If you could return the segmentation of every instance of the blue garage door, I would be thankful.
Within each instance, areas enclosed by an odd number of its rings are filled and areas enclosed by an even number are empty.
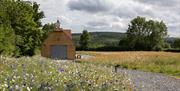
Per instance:
[[[56,59],[64,59],[62,60],[67,59],[67,46],[63,45],[52,45],[51,48],[51,58]]]

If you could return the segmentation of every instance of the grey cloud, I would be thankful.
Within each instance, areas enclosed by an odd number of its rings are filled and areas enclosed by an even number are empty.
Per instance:
[[[179,0],[137,0],[140,2],[154,5],[156,5],[160,6],[158,5],[167,7],[171,6],[175,6],[179,4],[180,2]]]
[[[100,26],[108,26],[110,25],[106,22],[108,21],[91,21],[86,24],[89,26],[95,26],[93,27]]]
[[[93,21],[87,22],[86,27],[86,28],[94,30],[109,30],[110,28],[110,24],[107,24],[109,23],[105,20],[101,20],[97,21]]]
[[[125,7],[120,7],[116,9],[111,12],[111,14],[119,17],[128,18],[135,16],[136,16],[136,12],[131,8]]]
[[[102,31],[105,30],[111,31],[126,30],[131,19],[135,18],[136,16],[140,16],[147,17],[147,19],[159,20],[159,21],[163,20],[167,25],[168,26],[168,30],[172,36],[177,35],[177,34],[180,30],[180,24],[179,26],[180,20],[180,0],[60,0],[62,1],[56,0],[34,0],[32,1],[37,1],[40,5],[41,9],[45,12],[46,18],[42,20],[45,23],[52,22],[56,21],[57,17],[60,16],[66,16],[66,17],[71,19],[73,23],[69,22],[65,22],[61,24],[64,25],[68,25],[65,27],[71,28],[76,31],[79,32],[82,26],[86,26],[89,29]],[[80,11],[78,12],[71,12],[73,11]]]
[[[114,18],[112,17],[108,19],[100,19],[95,21],[91,21],[87,22],[85,27],[90,30],[94,30],[98,31],[99,30],[114,31],[125,32],[124,30],[126,30],[124,26],[124,23],[121,23],[118,18]]]
[[[171,33],[170,34],[170,36],[179,37],[180,37],[180,22],[174,22],[176,23],[172,23],[168,24],[168,30],[171,30],[167,32]]]
[[[133,6],[126,4],[122,4],[117,7],[115,7],[113,3],[107,0],[72,0],[71,2],[70,0],[68,4],[67,4],[70,10],[83,11],[90,13],[99,13],[103,15],[112,15],[121,17],[126,18],[131,18],[137,16],[139,14],[141,15],[154,16],[151,10],[143,10],[143,9],[142,5],[141,7],[137,6],[139,5]],[[116,4],[118,5],[117,2]]]
[[[149,9],[144,9],[141,7],[137,7],[125,6],[121,6],[117,8],[112,11],[111,14],[122,18],[133,18],[137,16],[142,16],[155,17],[153,10]]]
[[[167,29],[172,30],[167,32],[169,33],[171,37],[180,37],[180,27],[170,27]]]
[[[148,10],[150,9],[144,10],[142,4],[143,3],[147,3],[144,0],[138,0],[142,2],[142,3],[137,4],[137,3],[132,6],[133,5],[128,5],[128,3],[126,4],[124,3],[120,5],[117,7],[116,7],[110,2],[106,2],[109,0],[72,0],[74,1],[69,1],[68,6],[70,9],[71,10],[84,11],[92,13],[96,13],[98,12],[103,15],[111,15],[118,16],[124,18],[132,18],[139,15],[145,16],[149,16],[154,17],[154,15],[153,10]],[[150,1],[151,0],[146,0],[149,1],[148,3],[150,3]],[[116,4],[118,5],[117,2]]]
[[[90,13],[94,13],[106,11],[110,10],[110,6],[109,3],[104,0],[72,0],[74,1],[69,1],[68,6],[70,9],[70,10],[85,11]]]

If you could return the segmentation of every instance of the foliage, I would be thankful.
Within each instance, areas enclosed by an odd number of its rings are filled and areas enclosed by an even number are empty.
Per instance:
[[[80,54],[86,54],[96,56],[94,57],[86,60],[82,60],[80,61],[85,62],[99,64],[114,66],[119,65],[119,67],[136,70],[141,70],[150,72],[154,72],[166,74],[168,75],[180,77],[180,55],[179,53],[163,52],[80,52]]]
[[[119,46],[101,46],[99,47],[91,47],[86,50],[87,51],[127,51],[125,49]],[[82,50],[78,47],[76,47],[76,51],[80,51]]]
[[[85,63],[79,64],[81,63],[67,62],[62,62],[62,60],[53,60],[42,58],[41,58],[37,56],[31,58],[27,57],[19,58],[20,59],[1,57],[0,60],[0,90],[4,91],[8,90],[23,91],[72,91],[113,91],[127,91],[132,90],[131,86],[128,79],[124,76],[123,75],[112,72],[112,68],[110,68],[106,66],[97,65]]]
[[[0,26],[0,54],[7,55],[13,56],[12,55],[14,54],[11,54],[15,51],[14,40],[15,42],[14,37],[15,37],[14,32],[11,28],[6,27],[2,26]]]
[[[174,43],[174,41],[177,39],[173,37],[168,37],[164,39],[167,44],[169,44],[170,48],[175,48]]]
[[[10,51],[4,51],[4,52],[13,54],[14,56],[27,55],[34,55],[36,48],[38,48],[40,46],[41,42],[42,32],[39,28],[40,24],[40,19],[43,18],[43,13],[38,11],[39,9],[38,5],[35,3],[31,4],[31,3],[25,1],[15,0],[1,0],[0,5],[0,29],[8,29],[12,34],[11,38],[15,40],[16,41],[12,41],[10,40],[8,44],[16,47],[14,47],[16,51],[12,52],[12,47],[7,47],[6,49]],[[2,36],[6,36],[8,35],[0,35]],[[7,38],[6,40],[8,40],[8,38],[9,37],[4,37]],[[4,33],[0,33],[2,34]],[[1,32],[3,31],[0,31]]]
[[[54,30],[56,25],[54,24],[56,23],[47,23],[49,24],[45,24],[42,29],[43,31],[43,39],[41,40],[43,40],[47,38],[49,33]]]
[[[144,17],[139,17],[138,15],[138,17],[132,20],[126,33],[127,35],[127,36],[124,40],[120,41],[120,45],[124,45],[128,47],[131,50],[162,50],[162,47],[163,49],[165,43],[164,42],[164,38],[167,34],[167,28],[163,21],[159,22],[158,21],[150,20],[147,21]]]
[[[89,48],[90,36],[87,30],[83,30],[83,32],[81,36],[80,37],[80,46],[82,50],[87,50]]]
[[[41,21],[40,20],[45,17],[44,14],[44,12],[43,11],[39,11],[39,3],[38,5],[35,1],[32,6],[33,8],[33,14],[34,22],[36,22],[37,26],[38,27],[42,27]]]
[[[180,38],[178,39],[176,39],[174,43],[175,47],[180,49]]]
[[[124,37],[126,37],[126,34],[125,33],[115,32],[89,32],[90,36],[91,36],[91,40],[89,45],[89,49],[87,50],[94,51],[105,51],[103,50],[112,51],[130,51],[133,49],[128,48],[128,42],[125,42],[128,40]],[[162,39],[165,41],[165,42],[163,46],[165,48],[162,50],[173,50],[171,49],[175,50],[174,41],[177,39],[173,37],[166,37]],[[73,35],[72,33],[73,40],[77,50],[81,50],[80,47],[79,43],[80,39],[80,37],[81,33],[74,33]],[[119,41],[120,40],[122,41]],[[111,50],[112,49],[114,50]]]
[[[90,36],[91,36],[91,40],[89,44],[89,48],[92,49],[94,49],[107,46],[118,46],[119,40],[120,39],[124,38],[125,37],[125,33],[113,32],[89,32]],[[76,46],[77,47],[81,46],[79,44],[81,33],[74,33],[76,34],[71,34],[73,35],[73,39],[74,43]]]

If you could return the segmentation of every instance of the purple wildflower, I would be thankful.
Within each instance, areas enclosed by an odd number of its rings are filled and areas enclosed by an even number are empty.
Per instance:
[[[63,68],[59,68],[59,72],[64,72],[65,70]]]

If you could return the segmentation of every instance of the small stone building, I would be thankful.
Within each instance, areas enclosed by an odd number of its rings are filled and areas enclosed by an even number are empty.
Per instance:
[[[60,28],[60,24],[58,20],[57,22],[57,24],[55,30],[55,31],[50,32],[47,39],[45,39],[45,40],[42,44],[41,55],[44,57],[46,57],[54,59],[70,60],[74,60],[75,58],[75,48],[73,44],[71,31],[70,29],[66,29]]]

